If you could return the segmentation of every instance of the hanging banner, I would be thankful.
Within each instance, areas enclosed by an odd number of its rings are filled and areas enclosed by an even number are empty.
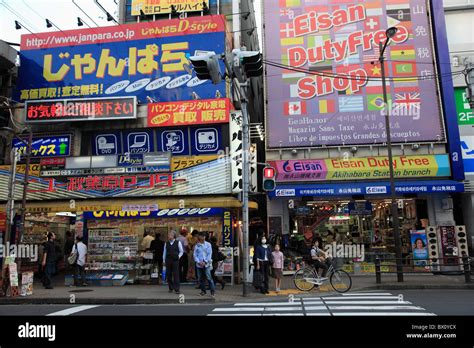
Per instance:
[[[224,211],[223,220],[222,246],[226,247],[231,247],[233,246],[232,239],[232,216],[230,211]]]
[[[184,65],[190,65],[187,56],[211,52],[218,54],[225,53],[225,16],[213,15],[117,25],[113,26],[22,35],[19,74],[17,86],[17,100],[23,101],[74,98],[112,97],[117,96],[136,96],[139,102],[148,104],[151,100],[162,101],[193,100],[193,92],[203,99],[214,98],[218,91],[222,97],[226,95],[225,80],[215,86],[209,81],[200,81],[194,74],[188,74],[189,69]],[[225,63],[221,62],[221,71],[225,71]]]
[[[388,107],[390,111],[392,142],[445,141],[436,79],[435,54],[432,45],[431,25],[426,0],[379,0],[375,1],[311,0],[264,0],[265,49],[267,88],[267,135],[269,148],[314,146],[322,145],[379,144],[386,142],[385,123],[385,107],[383,99],[382,70],[379,62],[379,43],[386,41],[386,28],[395,27],[399,30],[385,51],[388,94]]]

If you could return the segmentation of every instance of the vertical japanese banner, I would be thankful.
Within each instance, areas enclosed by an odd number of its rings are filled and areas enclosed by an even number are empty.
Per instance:
[[[388,94],[388,106],[391,116],[391,133],[393,142],[418,141],[442,141],[446,139],[439,103],[434,51],[432,44],[431,26],[426,0],[278,0],[264,0],[266,80],[268,101],[267,114],[267,138],[269,148],[328,145],[381,144],[386,141],[384,117],[386,108],[383,101],[382,70],[378,60],[380,53],[379,44],[386,41],[386,28],[395,27],[399,30],[385,51]]]
[[[232,237],[232,217],[231,212],[226,210],[223,214],[223,227],[222,242],[222,246],[225,247],[231,247],[233,246]]]
[[[138,102],[191,100],[194,92],[202,99],[214,98],[218,91],[222,97],[226,95],[225,80],[214,86],[209,80],[201,81],[193,74],[189,74],[187,55],[193,55],[211,52],[218,54],[225,53],[225,17],[218,15],[214,15],[129,24],[114,26],[23,35],[21,42],[19,75],[17,87],[17,100],[24,101],[98,97],[137,96]],[[221,63],[221,71],[225,71],[224,63]]]

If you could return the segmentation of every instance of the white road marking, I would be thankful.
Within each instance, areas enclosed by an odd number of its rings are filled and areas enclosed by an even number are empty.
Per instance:
[[[83,305],[81,306],[73,307],[71,308],[48,314],[46,315],[49,316],[67,316],[76,313],[94,308],[99,307],[99,305]]]
[[[343,297],[324,297],[325,300],[338,300],[345,301],[349,300],[368,299],[372,299],[376,300],[383,299],[389,300],[390,299],[397,300],[400,298],[397,296],[379,296],[375,297],[371,296],[358,296],[356,297],[349,297],[351,298]]]
[[[299,301],[295,301],[293,302],[277,302],[273,303],[269,302],[255,303],[237,303],[233,305],[237,307],[240,306],[249,306],[247,307],[254,306],[292,306],[297,305],[301,302]]]
[[[370,295],[375,296],[382,296],[393,295],[390,293],[374,293],[366,292],[364,293],[345,293],[341,295],[344,296],[366,296]]]
[[[264,311],[298,311],[302,310],[302,307],[300,306],[298,307],[281,307],[279,308],[265,307]]]
[[[421,312],[336,312],[331,314],[334,316],[433,316],[436,314],[431,313]]]
[[[327,307],[325,306],[304,306],[305,310],[309,311],[314,310],[327,310]]]
[[[424,311],[425,309],[419,307],[413,306],[329,306],[330,311],[331,310],[383,310],[420,310]]]
[[[212,311],[217,312],[247,312],[245,311],[256,312],[263,311],[264,309],[264,307],[233,307],[229,308],[216,308]]]
[[[402,302],[396,301],[325,301],[326,304],[366,304],[370,305],[379,304],[393,304],[393,305],[397,304],[401,305],[402,304],[411,304],[411,302],[405,301],[400,301]]]

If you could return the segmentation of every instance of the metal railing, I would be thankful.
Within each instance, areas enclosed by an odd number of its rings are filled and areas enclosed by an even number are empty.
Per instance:
[[[415,271],[416,267],[426,267],[427,269],[426,273],[431,273],[454,274],[459,275],[463,274],[465,278],[465,283],[471,283],[472,281],[471,277],[472,265],[472,258],[466,255],[462,256],[454,256],[411,260],[412,261],[422,262],[425,261],[426,265],[418,266],[414,264],[413,266],[414,272],[405,271],[402,273],[407,274],[412,273],[417,274],[421,274],[423,272]],[[395,266],[397,259],[395,258],[383,258],[384,264],[382,264],[382,259],[376,256],[375,261],[375,269],[376,283],[381,285],[382,274],[398,273],[395,270],[394,272],[386,271],[382,272],[382,266]],[[442,270],[442,268],[448,268],[450,267],[460,267],[459,271]],[[387,261],[393,261],[394,265],[387,264]],[[441,264],[440,260],[444,260]],[[402,260],[406,262],[406,259]]]

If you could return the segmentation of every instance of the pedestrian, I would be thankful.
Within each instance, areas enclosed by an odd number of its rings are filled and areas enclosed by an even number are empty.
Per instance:
[[[194,259],[196,264],[199,283],[200,285],[201,291],[200,295],[202,296],[206,295],[206,287],[205,282],[208,282],[212,297],[216,296],[215,295],[215,285],[212,279],[211,273],[212,265],[212,247],[209,242],[205,241],[206,234],[202,232],[198,235],[198,244],[196,244],[194,252]]]
[[[280,292],[281,286],[281,282],[283,274],[284,259],[284,255],[283,254],[280,250],[280,245],[276,243],[275,248],[275,249],[272,253],[273,264],[272,265],[273,270],[273,274],[275,278],[276,286],[276,293]]]
[[[45,245],[43,254],[42,267],[44,271],[43,286],[47,289],[53,289],[52,284],[52,278],[55,273],[56,263],[55,239],[56,239],[55,233],[50,232],[46,235],[48,240]]]
[[[155,234],[155,238],[150,244],[150,249],[153,253],[153,257],[154,265],[158,265],[158,274],[161,275],[163,270],[163,259],[164,247],[165,243],[161,240],[161,236],[160,232]],[[158,284],[160,284],[160,276],[158,278]]]
[[[76,235],[76,241],[71,254],[76,253],[77,257],[75,265],[75,269],[74,280],[76,286],[87,286],[86,278],[85,273],[85,268],[87,252],[87,247],[82,241],[82,237]],[[81,278],[81,283],[79,283],[79,274]]]
[[[188,265],[188,242],[187,237],[188,233],[187,229],[183,228],[180,232],[180,236],[176,239],[182,243],[184,253],[180,259],[179,265],[180,277],[180,282],[183,283],[187,281]]]
[[[270,247],[266,243],[266,237],[263,235],[260,245],[257,246],[256,255],[257,262],[256,265],[256,270],[260,270],[263,276],[263,280],[262,287],[259,291],[263,294],[268,294],[269,282],[269,276],[270,266],[272,262],[272,253]]]
[[[211,245],[212,249],[212,268],[211,275],[213,280],[215,284],[220,283],[221,285],[221,289],[222,291],[225,287],[226,283],[223,279],[224,278],[219,278],[215,275],[219,262],[223,261],[227,258],[225,256],[221,251],[220,253],[219,248],[217,244],[217,238],[215,237],[211,237],[210,240]]]
[[[70,265],[68,261],[68,257],[71,255],[73,248],[75,244],[74,240],[73,235],[71,231],[67,231],[66,234],[66,239],[64,245],[64,253],[63,251],[64,257],[64,263],[66,271],[66,273],[70,273],[68,272],[73,268],[72,265]]]
[[[169,290],[170,294],[174,290],[176,294],[180,294],[179,264],[179,260],[183,254],[183,248],[181,243],[176,240],[177,234],[175,230],[173,230],[168,233],[168,240],[165,245],[163,256],[163,261],[165,265],[166,269],[166,279],[168,283]]]
[[[145,232],[144,235],[144,237],[141,243],[141,247],[142,251],[146,251],[150,249],[151,242],[154,240],[153,236],[151,236],[149,232]]]
[[[188,246],[188,269],[187,280],[189,281],[196,280],[196,269],[193,255],[194,247],[197,242],[197,235],[198,231],[193,229],[192,233],[188,234],[187,238]]]

